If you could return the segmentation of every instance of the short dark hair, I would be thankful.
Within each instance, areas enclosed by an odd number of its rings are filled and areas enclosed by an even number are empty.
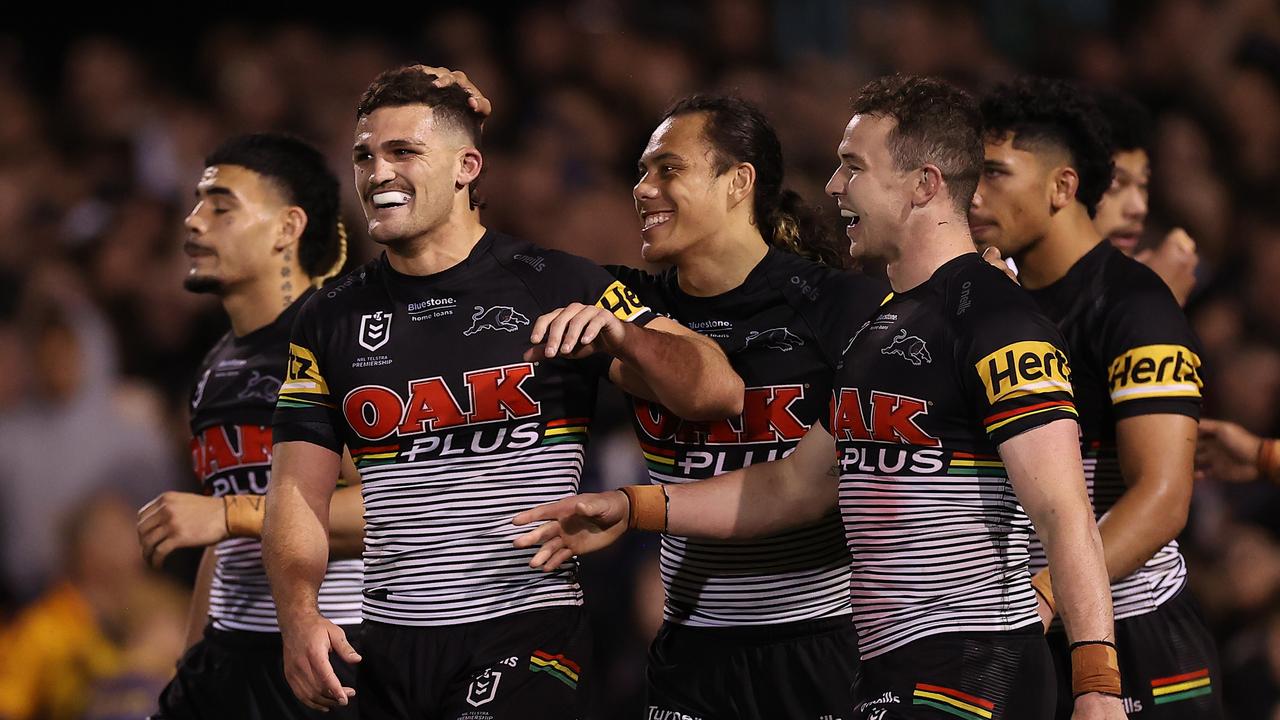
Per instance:
[[[424,71],[422,65],[402,67],[382,72],[367,87],[358,104],[356,112],[357,121],[384,107],[400,107],[410,105],[422,105],[432,108],[437,121],[464,132],[473,146],[481,150],[482,136],[482,118],[469,105],[469,94],[456,84],[440,87],[433,84],[438,76]],[[476,191],[481,177],[477,177],[468,187],[471,208],[482,208],[485,204]]]
[[[1144,106],[1129,95],[1111,91],[1097,93],[1096,99],[1098,106],[1106,121],[1111,137],[1113,152],[1123,152],[1142,150],[1150,153],[1152,145],[1153,127],[1153,119],[1150,113]]]
[[[942,80],[928,77],[892,75],[876,79],[863,86],[852,106],[853,113],[893,118],[898,123],[888,136],[889,153],[899,170],[910,170],[928,164],[937,165],[949,187],[957,209],[967,214],[981,174],[983,155],[981,114],[974,98],[967,92]]]
[[[233,137],[224,142],[205,159],[205,166],[232,165],[251,170],[272,182],[283,194],[288,202],[303,209],[308,219],[299,240],[298,257],[302,269],[309,277],[321,281],[338,274],[346,260],[346,233],[340,217],[339,182],[318,149],[297,137],[280,133],[257,133]]]
[[[1079,178],[1076,196],[1093,218],[1098,203],[1112,182],[1113,170],[1112,146],[1107,123],[1093,95],[1064,80],[1044,78],[1023,78],[998,86],[983,99],[981,107],[988,136],[1000,137],[1012,133],[1015,147],[1024,148],[1029,145],[1048,144],[1067,152]]]
[[[713,173],[720,175],[739,162],[750,163],[756,170],[753,207],[756,222],[767,242],[782,249],[834,267],[843,267],[848,256],[847,244],[836,241],[816,212],[793,191],[783,189],[784,165],[781,144],[775,130],[760,109],[743,99],[725,95],[694,94],[677,101],[663,115],[662,120],[685,115],[699,115],[705,118],[701,133],[713,151]]]

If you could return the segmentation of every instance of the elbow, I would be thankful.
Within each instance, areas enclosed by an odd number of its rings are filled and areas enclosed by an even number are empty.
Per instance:
[[[684,419],[695,421],[713,421],[738,416],[743,412],[745,393],[744,382],[734,373],[731,377],[689,394],[678,403],[679,407],[671,407],[671,410]]]

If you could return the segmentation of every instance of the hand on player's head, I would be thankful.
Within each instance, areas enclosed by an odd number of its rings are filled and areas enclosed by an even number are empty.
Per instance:
[[[435,85],[439,87],[445,87],[456,84],[468,93],[470,97],[468,104],[481,118],[487,119],[492,113],[492,103],[481,92],[471,79],[463,71],[446,68],[423,65],[416,66],[427,74],[435,76]]]

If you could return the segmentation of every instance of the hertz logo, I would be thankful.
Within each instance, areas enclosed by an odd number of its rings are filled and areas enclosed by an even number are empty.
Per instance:
[[[639,298],[634,291],[628,288],[620,281],[614,281],[602,294],[595,305],[607,310],[623,321],[632,321],[648,309]]]
[[[1073,394],[1070,382],[1071,373],[1067,357],[1060,349],[1049,343],[1041,341],[1020,341],[1006,346],[982,358],[975,367],[984,384],[988,401],[992,405],[1005,400],[1043,393],[1063,392]]]
[[[1179,345],[1147,345],[1131,349],[1115,359],[1111,364],[1108,372],[1110,393],[1113,404],[1136,399],[1171,397],[1200,397],[1203,384],[1198,372],[1201,362],[1200,358],[1187,347]]]

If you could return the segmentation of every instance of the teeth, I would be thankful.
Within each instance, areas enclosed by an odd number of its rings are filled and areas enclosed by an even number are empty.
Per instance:
[[[850,226],[855,225],[860,221],[860,216],[855,212],[851,210],[841,209],[840,213],[842,217],[850,219]]]
[[[668,212],[657,212],[644,217],[643,222],[643,230],[648,230],[667,221],[672,217],[672,213]]]
[[[371,196],[372,203],[378,208],[400,206],[408,203],[410,199],[410,195],[406,193],[398,191],[385,191],[376,193]]]

